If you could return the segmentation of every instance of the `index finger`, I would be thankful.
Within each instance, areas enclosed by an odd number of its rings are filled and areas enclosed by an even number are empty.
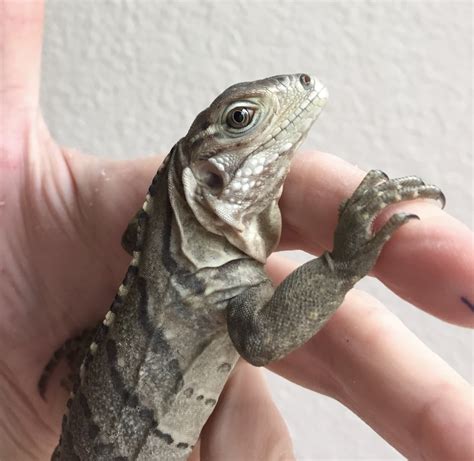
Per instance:
[[[472,263],[474,252],[474,241],[472,232],[464,225],[443,211],[435,204],[428,201],[412,201],[391,206],[391,210],[399,209],[420,215],[421,220],[404,225],[385,246],[372,273],[398,295],[433,315],[452,323],[474,327],[474,267]],[[361,170],[338,158],[326,153],[313,153],[296,156],[292,164],[292,169],[286,181],[280,204],[283,216],[283,232],[281,244],[282,249],[298,248],[314,254],[320,254],[324,249],[332,247],[332,236],[337,223],[338,208],[341,202],[350,196],[362,179],[365,173]]]

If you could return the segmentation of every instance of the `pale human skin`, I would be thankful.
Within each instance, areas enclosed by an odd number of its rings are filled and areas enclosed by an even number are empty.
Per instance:
[[[52,380],[43,402],[36,387],[43,368],[55,349],[67,339],[99,320],[108,308],[130,258],[120,247],[120,238],[128,220],[140,206],[149,183],[161,159],[157,158],[120,162],[96,158],[62,148],[51,138],[38,106],[39,69],[43,12],[42,2],[5,1],[0,19],[2,72],[0,78],[0,352],[0,460],[47,460],[57,442],[60,422],[67,393],[60,386],[59,372]],[[346,405],[410,460],[466,460],[474,458],[472,390],[468,383],[423,344],[404,325],[373,297],[359,290],[352,290],[339,310],[318,335],[270,369],[314,391],[325,393]],[[373,274],[412,304],[446,321],[471,328],[474,324],[474,314],[460,296],[474,302],[473,234],[431,201],[406,203],[396,208],[419,214],[421,220],[404,225],[384,248]],[[192,460],[293,459],[291,441],[284,423],[270,397],[259,370],[242,362],[231,378],[214,413],[204,430]],[[339,203],[350,195],[365,173],[329,154],[313,153],[296,157],[281,202],[284,219],[283,248],[300,248],[317,255],[330,246]],[[267,266],[276,284],[292,271],[295,264],[275,255]]]

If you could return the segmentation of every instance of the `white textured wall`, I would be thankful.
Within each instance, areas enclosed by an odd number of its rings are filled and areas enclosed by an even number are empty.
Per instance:
[[[123,158],[156,152],[166,152],[187,129],[195,114],[209,103],[222,89],[235,82],[281,73],[306,71],[317,75],[330,89],[330,103],[305,145],[332,152],[366,169],[376,167],[392,175],[416,174],[441,186],[448,198],[448,211],[472,226],[473,212],[472,112],[472,6],[470,2],[388,2],[341,1],[325,2],[213,1],[50,1],[47,5],[43,70],[42,106],[53,133],[61,143],[101,155]],[[359,419],[332,400],[308,392],[269,374],[269,380],[276,400],[289,425],[300,460],[403,459]],[[472,338],[470,332],[447,325],[416,310],[372,280],[362,284],[384,301],[412,330],[468,380],[472,380]]]

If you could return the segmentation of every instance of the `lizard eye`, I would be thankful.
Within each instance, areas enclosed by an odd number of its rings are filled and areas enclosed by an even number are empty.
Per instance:
[[[252,121],[255,111],[249,108],[243,107],[236,107],[228,112],[226,119],[227,124],[230,128],[239,129],[249,126]]]

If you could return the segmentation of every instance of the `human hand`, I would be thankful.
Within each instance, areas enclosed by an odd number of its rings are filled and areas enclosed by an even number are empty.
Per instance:
[[[6,353],[0,361],[0,426],[0,454],[7,459],[46,459],[56,442],[65,398],[56,375],[50,385],[45,403],[39,397],[36,386],[43,367],[57,346],[103,317],[129,261],[119,246],[121,233],[140,204],[159,161],[155,159],[113,163],[59,148],[51,139],[38,111],[37,94],[41,23],[41,6],[7,4],[4,16],[5,40],[3,51],[5,70],[1,83],[3,125],[1,130],[0,185],[1,221],[0,248],[3,258],[0,297],[0,344]],[[415,339],[400,323],[372,298],[354,291],[331,321],[314,339],[271,368],[308,388],[334,396],[356,412],[404,454],[410,458],[445,459],[467,459],[459,456],[469,453],[468,431],[456,429],[469,423],[472,407],[466,383]],[[468,231],[431,204],[402,205],[404,210],[416,208],[423,221],[400,230],[383,252],[374,273],[413,302],[445,320],[472,326],[472,314],[454,295],[461,294],[472,301],[473,293],[466,293],[473,273],[465,249],[471,245]],[[232,378],[202,435],[201,450],[204,459],[251,459],[291,458],[291,446],[286,429],[272,404],[257,370],[243,363]],[[318,254],[323,247],[330,247],[338,203],[352,192],[363,173],[331,157],[322,155],[296,159],[282,201],[285,223],[282,245]],[[268,267],[277,282],[292,269],[291,263],[274,257]],[[424,234],[437,241],[450,242],[450,249],[423,247]],[[436,257],[447,262],[443,269],[429,264]],[[424,274],[415,284],[412,273]],[[440,424],[449,419],[449,431]],[[432,279],[438,283],[434,294]]]
[[[454,460],[474,460],[474,429],[472,387],[419,340],[381,303],[366,293],[355,289],[349,292],[343,304],[320,332],[301,348],[268,368],[307,388],[333,397],[353,411],[405,456],[409,459]],[[385,246],[372,273],[396,294],[429,313],[447,322],[472,328],[474,323],[473,306],[474,295],[473,238],[471,231],[430,201],[412,201],[392,206],[376,222],[377,227],[396,211],[418,214],[421,219],[406,224],[399,229]],[[340,203],[354,191],[365,173],[337,158],[325,153],[311,153],[295,157],[281,202],[284,219],[284,232],[281,243],[282,249],[302,249],[317,256],[331,246]],[[276,255],[270,261],[269,270],[277,283],[285,278],[296,265]]]
[[[63,367],[51,376],[44,401],[39,395],[38,382],[44,367],[56,349],[87,327],[92,327],[105,315],[129,262],[129,256],[121,249],[120,240],[127,223],[141,204],[147,188],[161,160],[156,158],[133,161],[117,162],[90,157],[58,146],[50,136],[38,106],[39,69],[43,12],[42,2],[5,2],[0,19],[2,72],[0,83],[0,224],[1,279],[0,283],[0,460],[11,461],[49,459],[59,437],[60,421],[65,409],[67,393],[59,384],[66,371]],[[270,397],[260,371],[241,362],[229,382],[218,411],[202,435],[200,444],[192,455],[193,459],[221,459],[224,451],[227,459],[292,459],[292,450],[288,432]],[[222,427],[232,427],[234,432],[222,432]]]

